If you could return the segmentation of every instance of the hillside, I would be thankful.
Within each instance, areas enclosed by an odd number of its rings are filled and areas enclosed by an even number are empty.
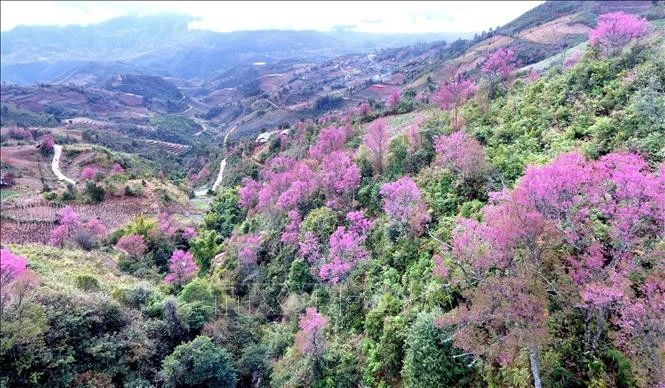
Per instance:
[[[648,2],[546,2],[508,24],[469,40],[416,44],[332,57],[317,62],[299,58],[241,63],[188,80],[157,75],[123,73],[91,85],[2,86],[2,300],[0,364],[2,386],[261,387],[659,387],[665,384],[665,47],[665,5]],[[68,185],[57,172],[77,181]]]

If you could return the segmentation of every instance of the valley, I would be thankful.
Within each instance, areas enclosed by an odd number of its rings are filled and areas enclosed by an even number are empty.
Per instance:
[[[124,16],[91,25],[21,26],[2,32],[2,89],[0,94],[1,350],[0,386],[155,387],[438,387],[442,386],[581,387],[658,387],[665,384],[665,80],[665,4],[657,1],[590,2],[544,1],[508,23],[477,33],[378,34],[348,31],[247,31],[219,32],[190,28],[190,16],[165,14]]]

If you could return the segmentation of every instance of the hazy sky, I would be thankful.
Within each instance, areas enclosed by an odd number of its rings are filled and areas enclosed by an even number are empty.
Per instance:
[[[276,29],[315,30],[327,31],[336,26],[353,26],[353,31],[372,32],[416,33],[431,32],[477,32],[505,24],[543,1],[467,2],[443,1],[439,2],[390,1],[382,2],[160,2],[44,2],[1,1],[1,31],[7,31],[18,25],[53,25],[94,24],[119,16],[131,14],[142,15],[169,11],[187,14],[197,18],[189,27],[226,32],[241,30]]]

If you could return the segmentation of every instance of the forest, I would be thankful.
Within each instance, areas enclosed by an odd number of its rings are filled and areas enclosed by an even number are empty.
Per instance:
[[[1,249],[1,387],[37,386],[124,387],[449,387],[658,387],[665,385],[665,53],[662,37],[648,33],[653,26],[645,19],[621,11],[600,15],[584,49],[545,69],[524,68],[511,47],[496,49],[476,70],[456,72],[428,94],[391,93],[379,108],[363,103],[341,115],[296,122],[263,145],[245,138],[229,151],[225,183],[198,225],[194,227],[165,212],[154,217],[138,216],[115,231],[64,206],[46,244],[12,244]],[[119,165],[112,174],[126,174]]]

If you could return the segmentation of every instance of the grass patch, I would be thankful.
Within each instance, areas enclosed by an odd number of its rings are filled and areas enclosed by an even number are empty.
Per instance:
[[[4,189],[6,190],[0,190],[0,200],[2,201],[6,201],[19,195],[18,194],[18,193],[12,190]]]

